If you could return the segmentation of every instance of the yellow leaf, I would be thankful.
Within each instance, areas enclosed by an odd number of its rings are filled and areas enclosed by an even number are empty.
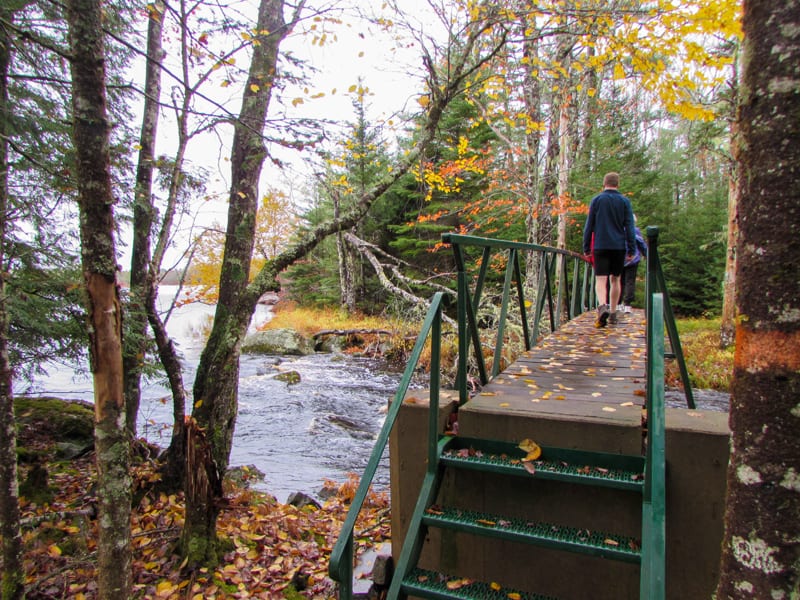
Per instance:
[[[250,86],[250,90],[255,93],[259,91],[261,87],[256,84],[251,84]]]
[[[503,588],[499,584],[495,582],[491,582],[490,584],[490,588],[495,591],[499,591]]]
[[[611,407],[607,406],[604,406],[602,409],[603,411],[608,412],[616,412],[616,408]]]
[[[167,597],[175,590],[175,586],[169,581],[165,580],[158,583],[156,587],[156,594],[161,597]]]
[[[521,600],[521,596],[520,594],[515,592],[512,592],[507,595],[510,600]]]
[[[459,579],[451,580],[447,582],[446,587],[450,590],[456,590],[461,588],[472,583],[472,580],[465,578]]]
[[[525,439],[520,443],[518,447],[524,451],[527,452],[527,456],[522,460],[526,461],[530,461],[537,460],[541,455],[542,451],[540,446],[535,442],[529,439]]]
[[[302,98],[298,97],[292,100],[292,105],[296,107],[297,106],[304,103],[304,101]]]
[[[58,557],[62,555],[62,551],[59,546],[53,544],[49,546],[48,551],[49,556],[50,556],[54,558]]]
[[[195,402],[194,407],[196,409],[201,407],[203,403],[203,401],[202,399]]]
[[[357,86],[354,84],[355,85],[351,85],[348,89],[348,92],[351,93],[355,92],[357,90]]]
[[[499,404],[500,407],[509,407],[510,405],[509,403],[505,402]]]

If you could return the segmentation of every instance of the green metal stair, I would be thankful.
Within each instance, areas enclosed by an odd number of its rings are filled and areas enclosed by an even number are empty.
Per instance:
[[[526,453],[513,443],[460,437],[444,437],[439,440],[436,472],[427,476],[411,521],[388,596],[393,599],[411,596],[422,598],[548,598],[540,595],[501,588],[498,584],[468,580],[451,575],[419,570],[417,564],[427,532],[432,528],[453,530],[481,538],[495,538],[550,549],[581,553],[601,558],[639,564],[642,560],[642,540],[605,531],[572,527],[528,519],[483,513],[434,503],[445,473],[452,468],[474,470],[506,477],[522,477],[609,488],[644,494],[644,457],[608,454],[550,447],[544,447],[538,460],[523,464]]]
[[[512,597],[521,600],[555,600],[554,597],[528,593],[510,588],[504,588],[498,585],[494,587],[484,582],[471,581],[458,578],[445,576],[436,572],[415,568],[405,577],[403,589],[407,593],[413,596],[446,600],[453,599],[465,599],[507,600]]]

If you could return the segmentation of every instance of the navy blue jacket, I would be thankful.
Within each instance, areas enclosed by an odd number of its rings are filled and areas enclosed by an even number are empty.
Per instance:
[[[583,235],[583,248],[584,254],[589,254],[593,248],[599,250],[625,250],[627,255],[635,254],[636,246],[635,242],[633,213],[630,201],[616,189],[606,189],[591,200],[589,211]],[[592,234],[594,234],[594,243],[592,247]]]

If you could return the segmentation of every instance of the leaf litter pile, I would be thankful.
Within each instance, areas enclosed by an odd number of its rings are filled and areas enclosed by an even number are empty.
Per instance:
[[[312,505],[301,508],[279,502],[267,494],[226,482],[226,505],[219,517],[217,530],[224,547],[220,564],[214,569],[187,570],[175,551],[184,519],[183,495],[157,492],[153,486],[159,478],[152,463],[144,462],[133,469],[135,495],[139,498],[131,510],[134,598],[163,599],[310,598],[321,599],[335,597],[335,584],[327,576],[328,559],[357,486],[356,477],[340,485],[326,481],[324,492],[329,498],[318,508]],[[21,499],[25,581],[28,600],[62,599],[89,600],[97,597],[96,549],[97,535],[93,493],[95,478],[93,457],[74,460],[61,471],[51,473],[50,484],[54,494],[52,501],[40,505]],[[355,541],[357,553],[390,538],[388,499],[385,493],[371,493],[357,523]]]

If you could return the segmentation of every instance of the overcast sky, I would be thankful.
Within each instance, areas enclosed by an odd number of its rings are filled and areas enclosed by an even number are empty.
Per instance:
[[[351,86],[358,85],[359,77],[370,91],[366,101],[369,121],[382,124],[387,135],[391,135],[393,126],[399,125],[398,112],[419,110],[416,100],[422,92],[420,49],[410,39],[398,40],[398,32],[388,33],[376,26],[356,18],[348,10],[339,26],[326,25],[326,43],[320,44],[313,34],[304,33],[312,23],[311,19],[302,25],[280,46],[283,52],[289,51],[315,68],[316,73],[305,89],[299,86],[284,94],[285,112],[291,117],[306,117],[345,122],[354,120]],[[187,156],[190,165],[201,166],[209,171],[208,184],[211,200],[197,202],[197,218],[191,223],[185,217],[181,223],[180,246],[192,237],[191,226],[209,226],[215,222],[225,224],[230,173],[229,153],[232,128],[228,127],[220,133],[207,134],[191,142]],[[305,183],[313,171],[311,152],[302,153],[273,146],[269,150],[289,166],[282,171],[269,161],[265,164],[261,192],[265,191],[267,184],[284,189],[300,204],[306,199]],[[157,153],[171,155],[176,145],[176,136],[170,113],[165,110],[160,119]],[[436,22],[425,16],[427,0],[403,0],[403,8],[412,11],[419,27],[432,30]],[[220,99],[224,98],[229,111],[237,113],[241,103],[241,91],[233,86],[223,89],[218,87],[204,88],[205,93],[218,93]],[[123,268],[127,269],[130,261],[129,236],[123,231],[118,244]],[[361,10],[368,12],[380,11],[381,5],[373,6],[370,0],[348,0],[337,5],[361,4]],[[169,260],[175,261],[184,249],[176,247],[169,252]],[[174,82],[167,77],[163,84],[163,93],[167,95]],[[275,116],[280,107],[274,97],[269,116]],[[240,55],[236,65],[246,69],[246,58]],[[294,98],[303,98],[303,103],[290,104]],[[330,127],[331,135],[335,135],[336,127]]]

